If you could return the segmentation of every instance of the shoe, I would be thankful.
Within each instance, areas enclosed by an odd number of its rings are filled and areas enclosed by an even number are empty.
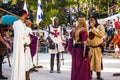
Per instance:
[[[120,73],[114,73],[113,76],[120,76]]]
[[[104,79],[100,77],[101,78],[97,78],[97,80],[104,80]]]
[[[37,72],[39,71],[34,68],[32,68],[31,67],[30,72]]]
[[[59,71],[58,69],[57,73],[61,73],[60,69]]]
[[[54,73],[54,71],[52,70],[50,70],[50,73]]]
[[[2,75],[0,75],[0,79],[8,79],[8,78]]]

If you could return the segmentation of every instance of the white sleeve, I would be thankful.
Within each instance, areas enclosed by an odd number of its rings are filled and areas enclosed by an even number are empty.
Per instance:
[[[44,40],[46,40],[48,36],[49,33],[45,31],[44,32]]]

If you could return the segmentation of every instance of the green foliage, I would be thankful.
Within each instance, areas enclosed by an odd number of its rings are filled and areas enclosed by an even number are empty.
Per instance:
[[[66,14],[63,8],[69,5],[70,3],[66,0],[56,0],[54,3],[48,2],[47,1],[47,5],[45,2],[42,2],[46,4],[44,5],[43,6],[43,12],[45,16],[45,17],[41,23],[40,22],[40,26],[44,27],[45,26],[49,26],[47,25],[51,24],[51,19],[50,18],[55,16],[59,18],[59,22],[60,24],[69,22],[67,21],[68,20],[64,18],[66,18]],[[73,4],[73,3],[72,2],[72,4]]]
[[[44,16],[45,16],[43,20],[42,20],[40,24],[41,28],[45,27],[43,26],[49,26],[47,25],[51,24],[51,22],[50,18],[54,16],[57,16],[59,18],[60,24],[63,23],[68,23],[68,21],[66,17],[67,16],[70,14],[66,13],[65,13],[64,9],[65,7],[69,8],[73,6],[78,6],[79,3],[81,5],[79,6],[84,6],[85,2],[87,5],[87,7],[82,10],[84,11],[76,13],[80,16],[87,16],[87,12],[88,12],[88,16],[93,15],[102,16],[99,18],[106,17],[107,17],[108,9],[109,6],[110,8],[113,4],[113,1],[116,1],[114,2],[119,8],[120,6],[120,0],[41,0],[42,5],[43,9]],[[36,21],[36,17],[37,11],[38,0],[26,0],[27,1],[28,9],[33,11],[34,18],[34,22]],[[17,2],[21,1],[23,2],[24,0],[12,0],[12,3],[16,4]],[[92,12],[91,8],[93,7],[97,8],[97,11],[93,12]],[[11,8],[11,6],[6,6],[7,10],[10,10]],[[120,10],[116,10],[117,14],[118,12],[119,14]],[[2,4],[2,2],[0,2],[0,7]],[[0,12],[0,15],[4,14]],[[3,0],[0,0],[1,1]]]

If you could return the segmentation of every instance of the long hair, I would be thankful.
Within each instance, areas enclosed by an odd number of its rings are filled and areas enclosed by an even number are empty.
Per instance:
[[[79,18],[78,21],[78,27],[80,28],[85,27],[83,28],[87,28],[86,21],[86,19],[84,18]]]
[[[77,30],[78,29],[82,28],[86,28],[87,29],[86,19],[83,17],[78,19],[78,24],[77,28],[76,27],[73,33],[74,33],[73,35],[74,40],[75,38],[75,33]],[[79,37],[79,36],[80,35],[76,36]]]

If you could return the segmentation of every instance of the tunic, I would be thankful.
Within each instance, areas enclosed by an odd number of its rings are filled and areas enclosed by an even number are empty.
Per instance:
[[[91,70],[96,72],[100,72],[102,69],[102,51],[100,47],[93,48],[91,47],[90,48],[92,52],[92,56],[90,66],[91,66]],[[89,39],[88,42],[89,47],[90,46],[96,46],[100,45],[103,41],[103,37],[105,34],[105,30],[104,26],[100,25],[98,26],[96,27],[98,28],[95,28],[91,29],[91,32],[95,34],[94,38],[93,39]]]
[[[57,45],[55,49],[49,49],[49,53],[53,54],[57,54],[56,53],[64,51],[64,47],[62,43],[63,42],[62,39],[62,35],[61,31],[60,26],[57,28],[53,28],[50,24],[49,28],[50,26],[50,32],[52,32],[58,35],[56,36],[52,34],[49,34],[50,38],[54,41],[53,42],[57,44],[58,46]]]
[[[30,47],[28,46],[26,47],[25,48],[25,71],[29,71],[31,67],[32,68],[33,67],[31,54]],[[27,27],[26,27],[25,31],[26,35],[25,37],[24,44],[29,45],[31,41],[30,38],[29,34],[32,34],[32,32],[31,28]]]
[[[14,33],[14,37],[13,50],[13,54],[12,65],[12,69],[11,80],[25,80],[25,61],[24,56],[25,58],[24,51],[24,45],[25,33],[25,29],[26,25],[20,20],[16,20],[18,21],[15,21],[13,25]]]

